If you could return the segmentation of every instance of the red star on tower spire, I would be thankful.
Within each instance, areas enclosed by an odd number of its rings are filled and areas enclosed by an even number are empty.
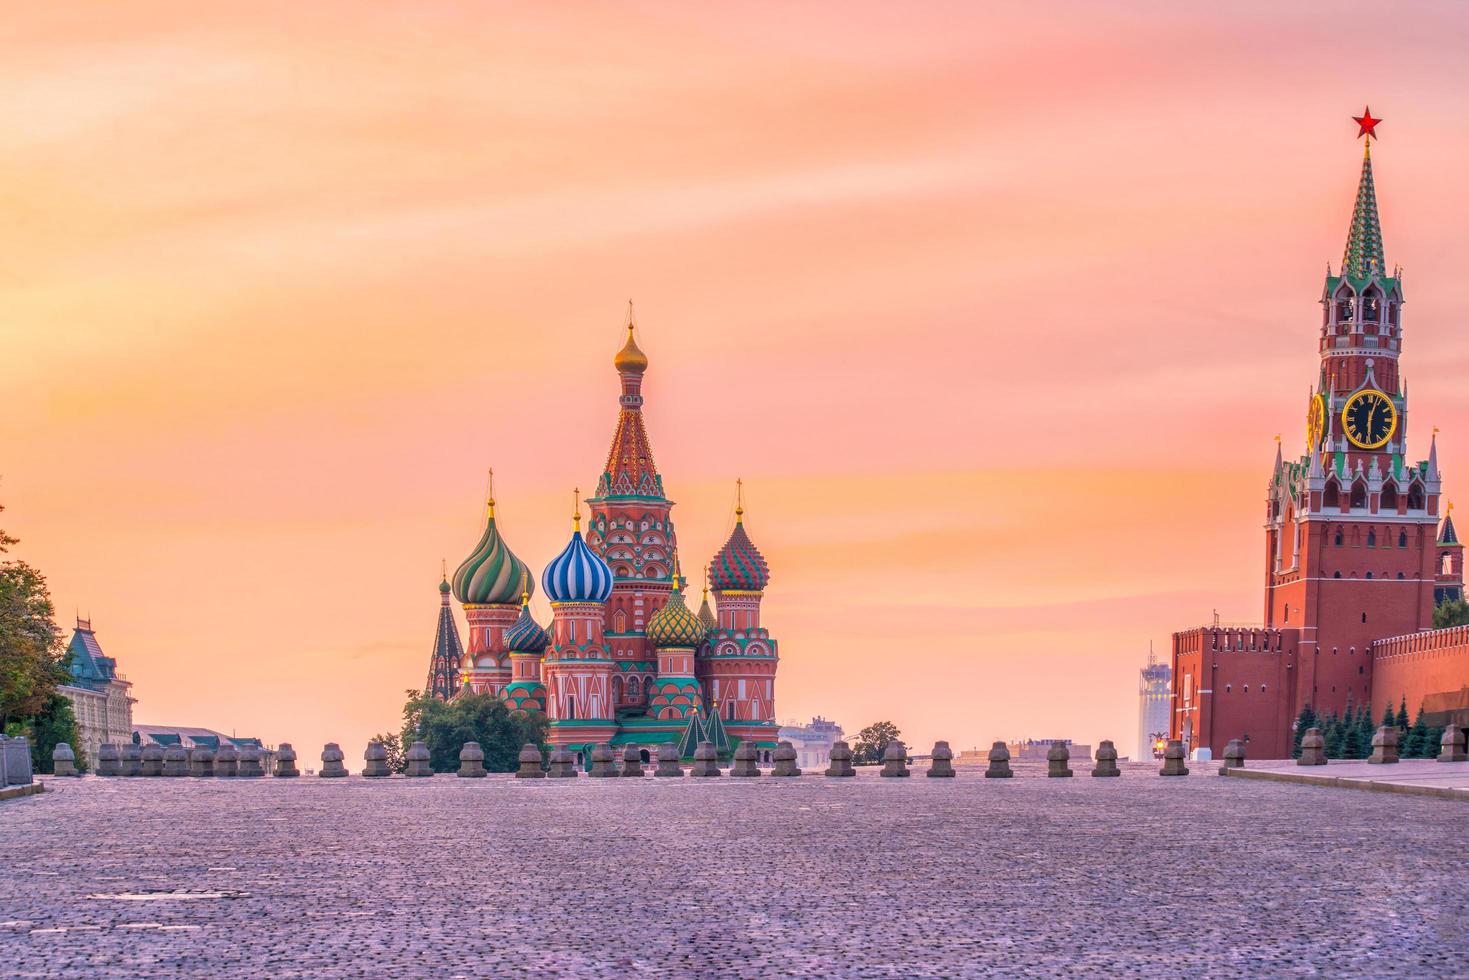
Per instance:
[[[1362,117],[1353,117],[1354,121],[1359,124],[1359,130],[1358,137],[1366,136],[1369,140],[1377,137],[1374,127],[1383,121],[1379,118],[1374,118],[1370,112],[1370,107],[1366,107]]]

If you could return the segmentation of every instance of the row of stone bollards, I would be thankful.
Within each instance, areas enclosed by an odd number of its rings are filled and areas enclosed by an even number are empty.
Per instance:
[[[216,752],[204,747],[116,745],[104,742],[99,749],[98,776],[264,777],[261,749],[223,745]],[[516,778],[574,778],[579,774],[575,756],[568,748],[554,748],[547,760],[538,746],[528,742],[519,753]],[[601,742],[590,750],[589,778],[640,777],[645,774],[638,745],[624,747],[619,768],[612,745]],[[715,777],[725,774],[713,743],[699,742],[688,776]],[[759,777],[758,750],[752,742],[737,745],[728,774],[732,777]],[[911,776],[905,744],[894,741],[884,751],[880,776],[901,778]],[[782,740],[772,755],[771,777],[802,776],[793,744]],[[482,747],[476,742],[466,742],[461,750],[458,777],[487,777]],[[385,746],[374,740],[365,751],[363,777],[380,778],[392,775]],[[830,751],[828,777],[855,777],[852,751],[845,741],[836,741]],[[406,752],[406,777],[434,776],[426,743],[416,740]],[[957,776],[949,743],[940,740],[932,751],[927,777],[950,778]],[[345,754],[337,743],[326,743],[321,756],[320,778],[346,778]],[[1009,750],[1003,741],[995,741],[989,753],[985,778],[1013,778]],[[1114,742],[1103,739],[1096,753],[1092,777],[1120,777]],[[675,744],[659,745],[654,777],[681,777],[685,775]],[[1059,742],[1048,749],[1047,777],[1073,777],[1068,746]],[[1168,743],[1160,776],[1188,776],[1182,741],[1173,740]],[[1383,728],[1374,739],[1374,761],[1397,762],[1396,730]],[[290,743],[281,743],[276,752],[274,777],[299,777],[296,753]],[[1311,729],[1303,739],[1302,765],[1325,764],[1320,730]],[[1443,761],[1464,761],[1464,734],[1455,725],[1445,731]],[[60,742],[52,755],[57,776],[76,776],[75,757],[69,745]],[[1244,767],[1244,744],[1236,739],[1225,749],[1223,770]]]
[[[1399,743],[1400,731],[1396,726],[1380,726],[1371,740],[1371,753],[1366,761],[1370,764],[1394,764],[1400,761]],[[1456,724],[1449,724],[1445,728],[1440,740],[1440,751],[1437,757],[1438,762],[1460,762],[1469,761],[1469,752],[1466,748],[1466,731]],[[1308,728],[1301,741],[1301,753],[1297,761],[1300,766],[1326,765],[1325,739],[1320,727]]]

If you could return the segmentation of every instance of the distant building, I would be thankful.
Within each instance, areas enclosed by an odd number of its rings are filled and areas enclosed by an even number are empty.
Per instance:
[[[1091,759],[1091,745],[1075,743],[1069,739],[1026,739],[1008,743],[1007,747],[1010,753],[1012,762],[1046,762],[1051,747],[1056,744],[1063,744],[1069,747],[1071,761],[1083,761]]]
[[[267,773],[271,771],[275,760],[275,747],[266,745],[258,738],[233,736],[205,728],[152,725],[133,725],[132,734],[126,739],[119,741],[119,746],[124,741],[133,741],[143,746],[154,744],[164,746],[180,745],[187,750],[202,747],[216,753],[222,744],[229,744],[236,748],[253,747],[262,750],[261,762]]]
[[[120,745],[131,739],[133,698],[130,693],[131,683],[117,672],[115,660],[105,655],[97,641],[89,620],[78,618],[67,652],[71,683],[57,687],[57,691],[71,701],[78,726],[79,745],[89,766],[95,766],[101,743],[110,741]]]
[[[1136,759],[1145,760],[1155,757],[1157,744],[1161,739],[1166,745],[1171,721],[1171,693],[1172,671],[1170,664],[1158,662],[1150,644],[1147,666],[1140,670],[1139,703],[1139,727]]]
[[[777,736],[778,741],[790,741],[797,752],[797,765],[803,769],[824,769],[828,766],[831,746],[843,737],[844,731],[838,724],[817,715],[809,724],[786,724],[779,729]]]

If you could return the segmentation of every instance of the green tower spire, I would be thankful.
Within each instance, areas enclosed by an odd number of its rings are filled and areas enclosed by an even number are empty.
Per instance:
[[[1387,273],[1385,263],[1370,153],[1371,136],[1368,137],[1356,199],[1342,263],[1342,275],[1360,280],[1372,274],[1383,276]]]

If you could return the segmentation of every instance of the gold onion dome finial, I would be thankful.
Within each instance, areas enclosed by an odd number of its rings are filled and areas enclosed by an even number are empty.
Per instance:
[[[642,374],[648,368],[648,359],[638,346],[634,338],[634,323],[632,307],[632,301],[629,299],[627,324],[627,338],[623,347],[614,358],[614,365],[617,371],[624,373]]]

